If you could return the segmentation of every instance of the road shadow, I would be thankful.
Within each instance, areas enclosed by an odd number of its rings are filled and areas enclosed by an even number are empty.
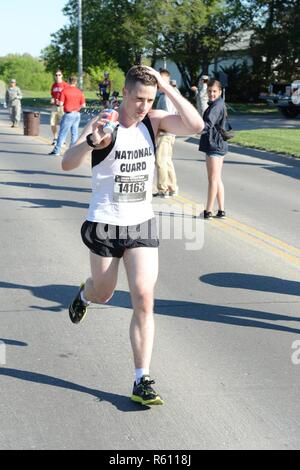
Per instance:
[[[248,156],[264,160],[268,160],[277,163],[294,167],[300,167],[300,158],[293,157],[288,155],[278,154],[262,150],[246,147],[240,146],[236,144],[229,144],[229,153],[231,153],[244,156]],[[200,145],[199,144],[199,138],[193,137],[193,136],[183,140],[186,142]],[[227,155],[225,158],[225,162],[230,161],[230,156]],[[201,161],[205,161],[205,157],[204,159]],[[242,161],[239,163],[243,163]]]
[[[57,176],[71,178],[81,178],[90,179],[91,177],[90,175],[86,175],[78,174],[67,172],[63,172],[57,173],[48,171],[38,170],[29,170],[9,169],[1,169],[0,167],[0,172],[4,172],[9,174],[14,173],[28,175],[37,175],[48,176]]]
[[[0,338],[0,342],[2,342],[6,344],[4,345],[16,346],[21,347],[25,347],[29,345],[27,343],[15,340],[13,340],[5,338]]]
[[[89,395],[96,398],[100,402],[109,402],[119,410],[123,412],[129,412],[146,411],[150,409],[150,407],[140,405],[131,401],[129,397],[86,387],[75,383],[47,375],[34,372],[8,368],[0,368],[0,375],[10,377],[24,381],[70,390]]]
[[[76,192],[84,192],[91,193],[91,189],[89,187],[87,188],[83,188],[71,186],[63,186],[39,183],[32,183],[10,182],[0,182],[0,184],[7,186],[10,186],[22,188],[40,189],[47,190],[61,191]]]
[[[277,154],[261,150],[231,144],[229,147],[229,152],[235,154],[240,155],[244,155],[264,160],[268,160],[279,164],[288,165],[292,167],[300,167],[300,158],[293,157],[288,155]]]
[[[46,152],[45,154],[40,152],[36,152],[18,151],[0,150],[0,153],[6,154],[19,155],[33,155],[44,156],[48,156],[48,154]],[[43,145],[42,143],[41,146]]]
[[[229,149],[230,152],[237,155],[248,156],[259,159],[264,160],[268,160],[275,163],[279,163],[278,167],[273,164],[268,165],[264,164],[255,164],[257,165],[261,165],[261,169],[262,168],[280,175],[286,176],[290,177],[294,179],[300,179],[300,159],[286,155],[278,155],[254,149],[246,148],[247,147],[230,146]],[[230,156],[225,158],[225,163],[227,164],[236,163],[244,165],[248,165],[248,162],[238,161],[240,162],[234,162],[230,161]]]
[[[300,166],[287,166],[289,165],[276,167],[273,165],[271,166],[264,166],[262,167],[277,174],[290,177],[296,179],[300,180]]]
[[[78,287],[71,286],[58,284],[47,285],[37,286],[33,286],[0,281],[0,289],[13,289],[24,290],[30,292],[35,298],[40,299],[46,300],[53,303],[58,305],[50,307],[43,307],[35,305],[30,305],[26,307],[43,311],[54,312],[61,312],[67,310],[69,304],[71,300],[76,294],[78,290]]]
[[[192,137],[189,137],[185,139],[184,138],[184,142],[195,144],[197,144],[199,147],[200,139],[200,135],[197,139],[197,137],[190,136]]]
[[[187,301],[181,301],[166,299],[155,299],[154,314],[203,321],[211,323],[218,323],[243,327],[257,328],[278,331],[296,334],[300,334],[300,329],[275,324],[274,322],[285,321],[290,322],[300,322],[300,317],[296,317],[249,309],[228,306],[207,304]],[[75,296],[78,290],[78,286],[73,286],[56,284],[50,285],[34,286],[4,282],[0,282],[0,289],[18,289],[28,291],[36,298],[49,301],[57,305],[50,307],[45,307],[34,305],[24,306],[24,310],[30,308],[46,312],[61,312],[67,309],[69,304]],[[117,290],[110,301],[105,305],[98,305],[98,308],[119,307],[131,310],[132,306],[129,292]]]
[[[50,145],[45,143],[38,141],[40,142],[31,141],[29,142],[27,142],[26,145],[35,146],[48,146]],[[6,141],[2,144],[15,145],[20,146],[20,145],[24,146],[24,142],[8,141]]]
[[[83,209],[88,209],[89,205],[88,203],[82,203],[74,201],[59,200],[51,199],[27,198],[16,198],[2,197],[1,200],[20,202],[28,203],[33,205],[29,207],[27,206],[22,206],[22,208],[27,209],[53,209],[68,207]]]
[[[230,272],[221,272],[217,273],[212,273],[203,275],[199,278],[201,282],[218,287],[224,287],[228,288],[252,290],[266,292],[276,293],[289,295],[300,296],[300,282],[283,279],[270,276],[265,276],[253,274],[249,274]]]
[[[18,136],[19,137],[24,136],[23,133],[17,132],[13,132],[13,131],[10,133],[2,132],[0,129],[0,138],[2,135],[7,136],[14,137]],[[11,126],[3,126],[3,128],[7,128]],[[0,128],[1,130],[1,126]]]
[[[229,165],[242,165],[254,167],[255,166],[262,167],[262,164],[260,163],[247,162],[240,160],[242,161],[233,161],[225,157],[224,164]],[[201,159],[190,158],[186,157],[181,158],[179,157],[173,157],[173,160],[180,161],[190,161],[197,162],[206,163],[206,161],[205,157]],[[266,165],[265,167],[268,169],[269,169]],[[272,168],[271,164],[270,167],[271,168]]]

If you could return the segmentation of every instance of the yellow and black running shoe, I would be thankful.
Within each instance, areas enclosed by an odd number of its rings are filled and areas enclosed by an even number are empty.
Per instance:
[[[155,381],[150,379],[149,375],[144,375],[141,379],[139,383],[134,382],[133,392],[131,398],[135,402],[139,403],[143,405],[163,405],[164,403],[163,399],[155,392],[151,385],[155,383]]]
[[[84,289],[84,284],[85,283],[81,284],[80,288],[75,298],[69,307],[69,316],[72,322],[76,324],[80,323],[83,320],[87,313],[87,305],[82,301],[81,297],[81,293]]]

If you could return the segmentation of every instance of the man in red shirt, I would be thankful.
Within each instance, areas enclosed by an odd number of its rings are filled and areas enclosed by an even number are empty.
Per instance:
[[[63,75],[61,70],[57,70],[55,74],[55,81],[51,88],[51,102],[52,106],[50,119],[50,123],[51,129],[53,136],[53,141],[52,145],[55,145],[57,141],[57,127],[60,123],[61,120],[64,113],[63,108],[60,104],[60,100],[61,94],[64,88],[69,85],[63,80]]]
[[[69,86],[65,87],[60,96],[60,106],[63,106],[64,114],[60,125],[60,129],[57,142],[53,150],[49,155],[53,155],[57,156],[60,155],[62,145],[65,141],[69,131],[71,131],[71,138],[70,147],[74,145],[78,138],[78,130],[80,122],[80,109],[85,107],[85,98],[83,93],[77,86],[77,79],[74,75],[69,78]]]

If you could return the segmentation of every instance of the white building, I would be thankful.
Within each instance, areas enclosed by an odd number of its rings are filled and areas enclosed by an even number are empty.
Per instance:
[[[251,67],[253,63],[252,59],[249,53],[250,42],[253,31],[250,30],[233,34],[231,38],[226,43],[222,51],[222,55],[211,64],[209,66],[209,76],[213,77],[218,72],[222,70],[221,67],[226,68],[232,66],[234,63],[238,65],[246,62],[249,67]],[[171,78],[177,80],[177,86],[180,87],[183,85],[181,74],[174,62],[166,58],[164,59],[158,59],[155,63],[155,69],[165,68],[169,70],[171,74]]]

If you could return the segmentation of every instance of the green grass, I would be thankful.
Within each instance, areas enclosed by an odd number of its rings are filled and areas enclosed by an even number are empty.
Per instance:
[[[255,103],[251,104],[245,103],[227,103],[227,104],[229,108],[229,114],[233,115],[236,114],[261,114],[278,113],[278,110],[276,106],[272,107],[273,106],[269,106],[265,103]]]
[[[229,115],[242,114],[246,114],[250,115],[261,114],[278,113],[277,107],[271,107],[264,103],[255,103],[251,104],[243,103],[227,103],[229,108]],[[41,107],[50,106],[50,91],[42,91],[22,90],[23,96],[23,106]],[[98,98],[95,91],[86,91],[84,92],[87,102],[90,106],[94,104],[98,101]]]
[[[300,130],[296,129],[255,129],[257,130],[243,131],[239,131],[235,133],[235,137],[229,141],[233,143],[248,147],[265,150],[277,153],[282,153],[297,157],[300,157]]]
[[[51,96],[50,92],[50,88],[49,91],[38,91],[26,90],[22,90],[22,93],[24,98],[41,100],[39,99],[46,99],[50,100]],[[96,92],[90,91],[85,91],[84,93],[87,99],[97,99]]]
[[[22,88],[22,92],[23,98],[39,99],[48,98],[50,99],[50,92],[46,91],[39,91],[23,90]]]
[[[22,102],[23,107],[34,107],[32,108],[39,107],[37,108],[45,107],[49,107],[51,98],[50,91],[40,91],[22,90],[23,97]],[[84,92],[88,106],[94,106],[98,103],[99,99],[95,93],[97,92],[87,91]]]

